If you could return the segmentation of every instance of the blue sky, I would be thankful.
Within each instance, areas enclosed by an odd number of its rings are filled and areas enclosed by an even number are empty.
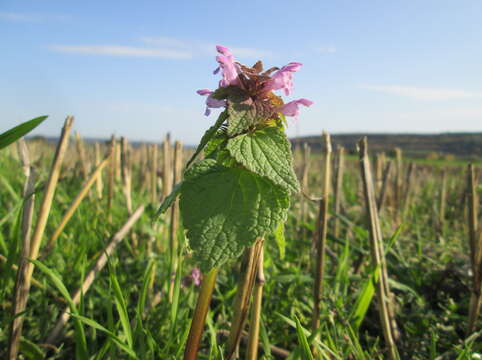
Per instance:
[[[204,118],[204,99],[195,93],[197,89],[215,87],[219,79],[211,73],[216,66],[214,44],[229,46],[240,62],[251,64],[260,58],[268,67],[284,65],[292,60],[305,64],[295,76],[295,91],[289,100],[304,97],[316,102],[311,108],[303,109],[298,121],[290,123],[289,135],[319,134],[323,129],[332,132],[417,132],[482,131],[482,2],[442,0],[406,1],[241,1],[237,2],[215,1],[20,1],[0,0],[0,131],[38,115],[49,114],[49,119],[36,130],[36,134],[58,135],[65,116],[71,114],[76,117],[75,128],[84,136],[107,137],[111,134],[124,135],[133,140],[159,141],[168,130],[175,137],[193,145],[215,119],[216,113]]]

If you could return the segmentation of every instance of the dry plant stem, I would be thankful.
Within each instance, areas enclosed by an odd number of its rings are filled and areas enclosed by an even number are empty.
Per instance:
[[[121,141],[121,162],[122,178],[124,186],[124,192],[126,199],[126,204],[129,216],[131,215],[133,210],[132,208],[131,185],[131,173],[129,157],[129,153],[128,142],[126,138],[122,136]]]
[[[338,238],[340,234],[340,223],[337,215],[340,214],[341,206],[342,195],[343,195],[342,189],[345,163],[344,158],[344,147],[339,146],[337,150],[337,161],[335,178],[334,191],[334,206],[333,210],[336,217],[333,220],[333,237]]]
[[[395,207],[396,223],[399,224],[400,222],[400,217],[402,208],[403,194],[403,170],[402,155],[402,151],[399,147],[395,148],[396,164],[396,174],[394,186],[395,202]]]
[[[211,300],[213,291],[215,284],[218,271],[218,268],[212,268],[205,276],[202,281],[201,287],[191,325],[184,354],[184,360],[196,360],[204,328],[207,314]]]
[[[84,185],[72,203],[63,217],[60,223],[49,240],[44,251],[43,256],[47,256],[54,248],[56,244],[58,238],[69,221],[82,201],[86,196],[93,185],[97,178],[101,176],[102,171],[109,161],[109,155],[99,164],[90,177]]]
[[[381,247],[382,243],[380,226],[377,209],[376,208],[373,181],[368,154],[366,136],[358,142],[359,148],[361,171],[364,187],[365,201],[370,224],[370,235],[371,253],[374,267],[380,269],[380,275],[377,284],[377,290],[379,314],[384,334],[385,341],[387,345],[390,360],[394,360],[398,359],[398,353],[393,334],[392,323],[388,306],[390,301],[389,296],[386,292],[385,282],[389,280],[384,277],[384,253]]]
[[[35,260],[38,258],[39,251],[43,234],[45,229],[50,211],[64,156],[68,146],[69,137],[74,118],[69,115],[65,121],[54,158],[49,177],[46,184],[44,196],[41,203],[34,232],[33,233],[30,244],[29,258]],[[33,262],[27,262],[21,272],[19,268],[20,275],[18,279],[16,287],[22,290],[15,297],[14,301],[15,305],[14,323],[12,328],[14,329],[12,340],[9,345],[9,359],[13,360],[17,358],[18,351],[24,317],[17,315],[23,312],[26,308],[34,267]]]
[[[309,180],[310,160],[310,156],[311,150],[310,146],[306,143],[304,143],[303,148],[303,163],[302,167],[303,171],[302,176],[301,186],[304,192],[309,192]],[[300,215],[301,223],[306,222],[307,212],[307,204],[303,195],[304,194],[300,194]],[[306,230],[303,226],[302,234],[302,238],[305,239]]]
[[[79,133],[76,130],[75,135],[77,152],[78,154],[81,167],[81,170],[83,179],[86,179],[90,171],[88,167],[87,161],[85,153],[85,148],[84,148],[82,140]]]
[[[384,154],[383,152],[376,155],[376,163],[375,161],[376,167],[376,172],[375,170],[376,176],[376,185],[375,189],[378,193],[381,189],[383,181],[383,172],[386,164],[386,160],[385,153]]]
[[[177,198],[176,200],[171,208],[171,216],[169,240],[170,258],[171,265],[170,272],[171,278],[169,290],[169,301],[172,302],[173,294],[174,296],[175,279],[178,263],[178,241],[177,234],[178,236],[179,218],[179,202]],[[174,177],[173,182],[176,184],[181,181],[182,169],[182,153],[183,149],[180,141],[175,141],[174,162]]]
[[[237,350],[246,319],[249,307],[249,302],[253,288],[260,256],[264,239],[260,237],[251,248],[246,249],[243,258],[241,269],[241,276],[234,301],[233,311],[234,317],[232,321],[227,343],[227,348],[226,359],[233,359],[237,351]]]
[[[172,190],[173,183],[172,185],[173,177],[172,170],[171,149],[170,134],[167,134],[164,140],[163,145],[163,179],[162,177],[163,185],[162,194],[164,198],[168,196]]]
[[[150,193],[150,189],[148,165],[148,159],[149,155],[147,145],[143,143],[140,148],[139,153],[140,151],[140,170],[138,176],[138,180],[137,180],[140,185],[141,190],[141,193],[147,192]]]
[[[110,155],[110,160],[108,178],[108,190],[107,209],[109,222],[112,222],[111,208],[114,195],[115,175],[115,158],[116,140],[114,136],[112,135],[110,143],[110,149],[109,153]]]
[[[26,282],[22,282],[22,279],[25,279],[28,261],[27,260],[30,254],[31,225],[32,223],[35,198],[34,190],[35,190],[36,173],[30,167],[28,151],[23,137],[19,143],[19,150],[24,168],[24,172],[26,176],[26,180],[23,192],[24,202],[22,218],[22,244],[21,253],[18,266],[17,271],[12,311],[12,316],[13,320],[11,325],[9,342],[10,350],[9,354],[11,359],[16,357],[21,336],[22,324],[23,317],[15,317],[15,315],[23,311],[29,290],[26,286]]]
[[[381,212],[382,209],[385,202],[388,185],[388,183],[392,162],[388,161],[384,169],[382,183],[379,195],[377,201],[377,212]]]
[[[264,266],[263,245],[261,244],[260,254],[258,261],[256,283],[253,296],[253,303],[251,316],[249,328],[249,334],[246,357],[247,360],[256,360],[257,358],[259,344],[259,340],[260,318],[261,316],[263,288],[265,281],[264,270]]]
[[[442,177],[440,193],[439,200],[439,224],[440,232],[442,232],[445,221],[446,207],[447,185],[447,174],[446,170],[442,170]]]
[[[152,145],[151,148],[151,200],[152,204],[156,204],[158,200],[157,195],[157,183],[158,161],[158,156],[157,145]]]
[[[82,294],[83,296],[87,293],[97,274],[103,269],[107,262],[108,258],[112,255],[116,248],[140,217],[144,211],[144,206],[140,206],[132,215],[122,227],[112,238],[110,242],[96,262],[96,263],[87,275],[81,287],[76,291],[72,297],[74,305],[79,303]],[[66,307],[62,313],[54,328],[47,338],[46,343],[53,344],[57,342],[63,328],[69,319],[70,317],[69,307]]]
[[[324,147],[324,166],[322,196],[322,200],[320,200],[319,216],[317,223],[317,230],[315,234],[317,238],[315,243],[316,247],[316,263],[315,267],[314,298],[314,305],[312,319],[312,333],[316,333],[320,326],[320,304],[323,291],[323,284],[325,261],[325,254],[327,234],[328,218],[328,208],[330,192],[331,172],[331,155],[332,151],[330,135],[327,133],[323,133]]]
[[[470,255],[472,272],[473,276],[472,280],[472,289],[470,302],[468,328],[467,329],[467,335],[469,335],[476,330],[478,317],[479,317],[481,296],[481,283],[482,279],[481,266],[481,258],[480,254],[481,250],[481,246],[480,241],[477,241],[478,219],[478,213],[477,208],[478,204],[477,191],[477,181],[475,171],[473,164],[469,164],[467,170],[467,192],[469,243],[470,245]]]
[[[406,211],[410,208],[413,186],[413,180],[415,172],[415,165],[412,161],[408,167],[406,176],[405,180],[405,184],[404,188],[402,206],[402,215],[404,218]]]
[[[115,177],[118,182],[121,180],[121,146],[120,142],[116,141],[115,154]]]
[[[102,199],[103,185],[102,176],[98,176],[96,180],[96,190],[98,199]],[[100,164],[101,160],[100,149],[100,145],[96,141],[95,146],[95,163],[96,167]]]

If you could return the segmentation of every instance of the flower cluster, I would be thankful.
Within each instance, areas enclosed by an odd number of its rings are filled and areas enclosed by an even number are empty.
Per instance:
[[[258,102],[269,105],[271,111],[274,117],[279,113],[288,116],[297,117],[299,113],[299,105],[310,106],[313,102],[304,98],[292,101],[285,104],[273,91],[282,90],[286,96],[290,95],[293,89],[293,74],[301,68],[302,64],[297,62],[292,62],[284,66],[280,69],[275,67],[263,72],[262,62],[258,61],[253,67],[248,67],[237,62],[229,50],[225,47],[218,45],[216,48],[219,54],[216,59],[219,65],[214,74],[221,72],[222,78],[219,83],[219,89],[231,87],[243,92],[249,98],[252,103]],[[208,89],[202,89],[197,91],[198,95],[207,96],[205,116],[209,115],[212,108],[222,108],[228,105],[226,98],[216,96],[216,92]]]

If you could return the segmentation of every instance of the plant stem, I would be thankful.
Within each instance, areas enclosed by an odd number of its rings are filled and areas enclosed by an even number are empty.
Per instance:
[[[62,219],[60,223],[49,240],[47,244],[43,253],[43,257],[47,256],[55,246],[56,242],[58,238],[78,207],[89,191],[98,177],[101,176],[102,171],[109,161],[109,157],[106,157],[97,167],[84,185],[79,193],[72,203]]]
[[[241,277],[234,302],[233,311],[234,316],[232,322],[227,343],[227,352],[226,359],[232,359],[237,350],[247,315],[249,306],[249,302],[254,284],[256,273],[256,269],[258,265],[258,261],[262,248],[263,238],[259,238],[251,248],[246,249],[241,268]]]
[[[314,305],[312,317],[312,332],[313,334],[317,332],[320,326],[320,304],[323,291],[323,285],[325,258],[326,241],[327,237],[328,213],[328,207],[330,191],[331,173],[331,155],[332,151],[330,135],[327,133],[323,133],[324,143],[324,170],[323,179],[322,198],[320,201],[319,214],[317,224],[317,229],[316,234],[317,238],[316,243],[316,256],[315,279],[313,296],[314,294]]]
[[[111,240],[87,275],[81,287],[72,295],[72,300],[75,305],[79,303],[81,296],[85,296],[97,275],[103,269],[107,262],[109,257],[113,254],[115,250],[122,240],[128,233],[144,212],[144,206],[140,206],[128,219],[118,232],[113,236]],[[58,339],[64,326],[70,318],[70,306],[67,306],[61,314],[54,328],[45,342],[49,344],[54,344]]]
[[[467,190],[468,220],[470,255],[472,274],[472,289],[470,302],[468,328],[467,329],[467,335],[469,335],[476,330],[480,309],[482,272],[481,270],[482,234],[481,235],[478,244],[477,241],[478,219],[478,213],[477,209],[478,205],[477,192],[477,181],[474,166],[469,163],[467,171]]]
[[[257,271],[256,285],[254,290],[253,299],[253,305],[249,329],[249,335],[247,349],[246,360],[256,360],[257,358],[259,343],[259,336],[260,322],[262,302],[263,288],[265,281],[264,271],[264,267],[263,244],[261,246],[258,262]]]
[[[390,360],[396,360],[399,358],[397,348],[394,339],[393,332],[395,325],[394,320],[391,315],[389,308],[390,298],[388,287],[388,278],[386,270],[380,224],[377,210],[375,202],[375,197],[372,174],[370,168],[370,163],[368,155],[368,149],[367,138],[365,137],[359,141],[358,145],[365,200],[370,226],[370,240],[373,265],[377,268],[380,273],[379,279],[377,283],[377,288],[378,304],[380,319],[384,334],[385,341],[388,348]]]
[[[191,326],[184,354],[184,360],[196,360],[202,336],[206,318],[212,296],[212,294],[215,284],[218,271],[218,268],[212,268],[203,279],[194,314],[192,319]]]
[[[35,228],[30,243],[29,255],[30,259],[37,260],[42,239],[46,226],[61,170],[62,163],[68,146],[70,130],[73,124],[74,118],[70,116],[67,117],[59,140],[48,180],[46,184],[44,196],[41,203]],[[33,262],[26,262],[24,268],[18,267],[21,274],[17,280],[16,289],[23,289],[16,295],[14,301],[15,304],[14,317],[12,325],[12,330],[9,347],[9,359],[14,360],[17,358],[24,316],[17,316],[26,309],[34,267]]]

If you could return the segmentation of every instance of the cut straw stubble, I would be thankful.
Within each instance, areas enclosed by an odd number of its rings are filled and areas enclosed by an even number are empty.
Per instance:
[[[109,162],[110,155],[108,155],[97,167],[83,186],[81,190],[70,206],[62,219],[60,223],[57,227],[46,246],[43,255],[45,257],[55,248],[56,242],[58,238],[69,221],[82,201],[86,196],[98,177],[100,177],[104,168]]]
[[[103,269],[107,262],[109,257],[113,254],[115,250],[120,243],[144,212],[144,206],[140,206],[132,215],[117,233],[113,237],[107,247],[103,250],[102,254],[98,259],[93,267],[87,275],[81,287],[76,291],[72,297],[74,305],[78,304],[82,296],[85,296],[98,273]],[[54,328],[47,338],[46,342],[49,344],[55,344],[59,338],[62,330],[69,319],[70,318],[69,307],[66,307],[62,313]]]
[[[57,147],[50,173],[45,189],[44,196],[40,206],[36,225],[32,236],[29,254],[30,259],[35,260],[38,258],[41,242],[47,223],[59,176],[60,176],[61,168],[65,153],[68,147],[69,137],[74,118],[70,116],[66,118]],[[28,299],[34,267],[32,262],[25,263],[25,268],[17,282],[17,287],[23,289],[19,298],[15,297],[14,301],[16,310],[14,321],[15,335],[11,340],[9,348],[9,359],[15,360],[17,357],[23,322],[24,318],[17,315],[25,311]]]
[[[370,243],[373,266],[377,269],[378,277],[377,287],[378,305],[381,323],[390,360],[399,360],[398,351],[394,339],[394,331],[396,331],[396,323],[390,308],[391,303],[390,292],[388,285],[388,280],[379,218],[375,200],[375,195],[373,181],[368,154],[368,147],[367,138],[365,137],[359,141],[358,146],[365,201],[369,221],[370,233]]]

